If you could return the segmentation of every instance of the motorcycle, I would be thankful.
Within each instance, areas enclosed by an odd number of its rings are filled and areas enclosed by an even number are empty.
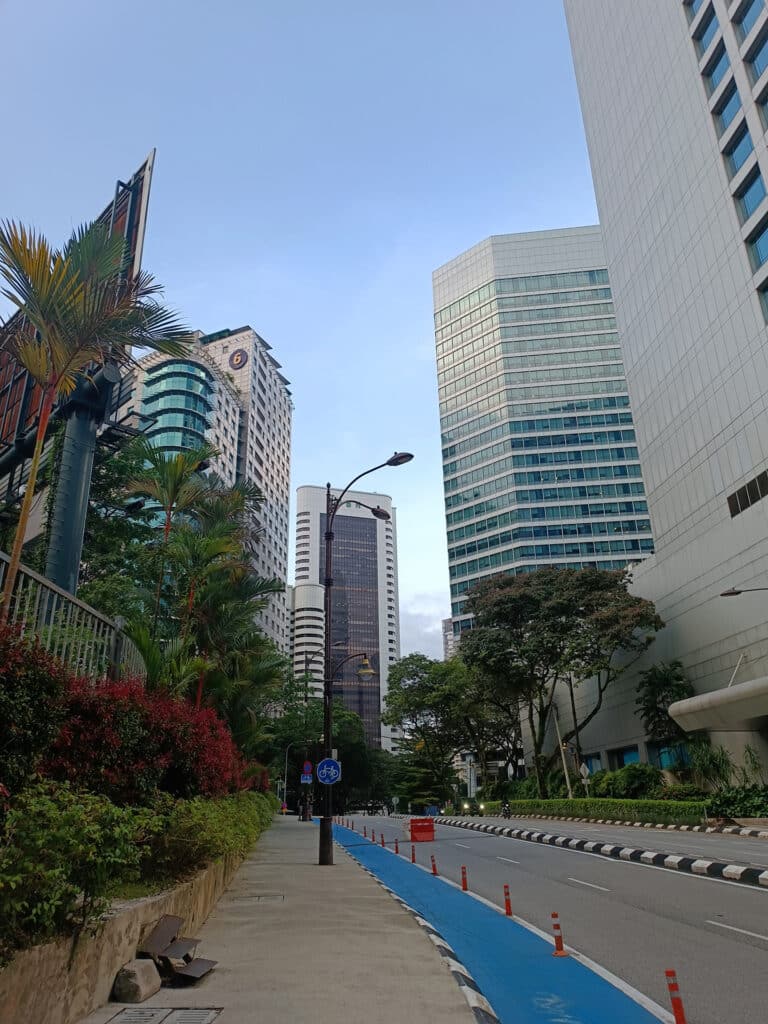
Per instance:
[[[511,811],[510,807],[508,803],[504,803],[502,810],[502,814],[503,818],[507,819],[511,819]]]

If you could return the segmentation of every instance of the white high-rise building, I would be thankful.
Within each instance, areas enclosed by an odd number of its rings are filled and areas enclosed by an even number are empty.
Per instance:
[[[768,615],[762,594],[719,597],[728,588],[768,587],[768,200],[765,183],[768,179],[768,9],[762,0],[621,0],[564,0],[605,246],[656,549],[634,572],[635,592],[654,600],[666,626],[643,663],[680,657],[697,694],[674,708],[674,716],[686,729],[705,729],[737,755],[746,742],[768,755]],[[634,712],[630,680],[590,728],[587,742],[610,756],[609,746],[631,745],[663,763],[663,752],[645,749]]]
[[[334,519],[332,615],[332,639],[335,664],[354,652],[367,653],[374,675],[368,679],[359,678],[356,671],[360,663],[356,658],[346,663],[334,679],[334,692],[363,719],[368,744],[391,748],[394,731],[380,723],[390,665],[400,657],[396,525],[396,512],[388,495],[349,490]],[[320,695],[323,686],[324,608],[326,488],[306,485],[297,489],[295,581],[293,595],[293,669],[299,679],[309,671],[315,692]],[[377,519],[366,506],[383,508],[391,519]]]
[[[439,268],[433,275],[436,347],[452,618],[455,637],[471,625],[465,597],[478,582],[496,574],[529,572],[543,566],[618,569],[654,550],[600,227],[591,226],[492,236]]]
[[[287,582],[292,414],[293,404],[288,381],[280,371],[281,366],[271,353],[271,346],[248,325],[234,330],[225,330],[198,337],[201,348],[231,381],[241,397],[242,411],[240,423],[238,476],[258,484],[265,498],[254,525],[259,531],[254,557],[255,568],[261,576]],[[288,652],[290,620],[285,592],[270,596],[268,607],[259,615],[259,625],[281,650]]]

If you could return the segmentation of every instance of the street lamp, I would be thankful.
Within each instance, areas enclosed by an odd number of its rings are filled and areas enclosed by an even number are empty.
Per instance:
[[[747,592],[751,592],[768,591],[768,587],[753,587],[735,588],[731,587],[721,593],[719,596],[724,597],[735,597]]]
[[[331,484],[327,483],[326,496],[325,565],[324,588],[325,661],[324,670],[324,756],[329,759],[332,755],[332,721],[333,677],[331,632],[332,622],[332,589],[333,585],[332,568],[333,542],[334,538],[333,523],[344,496],[361,478],[387,466],[396,467],[411,461],[414,455],[406,452],[395,452],[388,460],[362,472],[352,479],[336,498],[331,492]],[[331,785],[326,785],[324,813],[320,819],[319,838],[319,865],[333,865],[332,827],[332,814],[333,802]],[[379,520],[387,520],[391,517],[383,508],[366,506]]]

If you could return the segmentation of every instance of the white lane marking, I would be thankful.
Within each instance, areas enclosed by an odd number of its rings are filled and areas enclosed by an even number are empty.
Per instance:
[[[454,845],[466,849],[471,849],[471,847],[467,845],[456,842]]]
[[[521,863],[519,861],[504,857],[499,856],[495,859],[509,863],[517,864]]]
[[[591,883],[568,876],[568,880],[595,889],[606,892],[610,892],[611,890],[605,887]]]
[[[763,935],[743,929],[718,922],[709,920],[704,923],[706,923],[725,929],[739,933],[768,942],[768,936]]]

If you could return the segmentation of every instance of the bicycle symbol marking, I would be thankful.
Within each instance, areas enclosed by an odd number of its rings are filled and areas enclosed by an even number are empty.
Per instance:
[[[331,785],[339,781],[341,774],[341,767],[339,763],[332,759],[325,759],[317,766],[317,777],[320,782],[327,785]]]

